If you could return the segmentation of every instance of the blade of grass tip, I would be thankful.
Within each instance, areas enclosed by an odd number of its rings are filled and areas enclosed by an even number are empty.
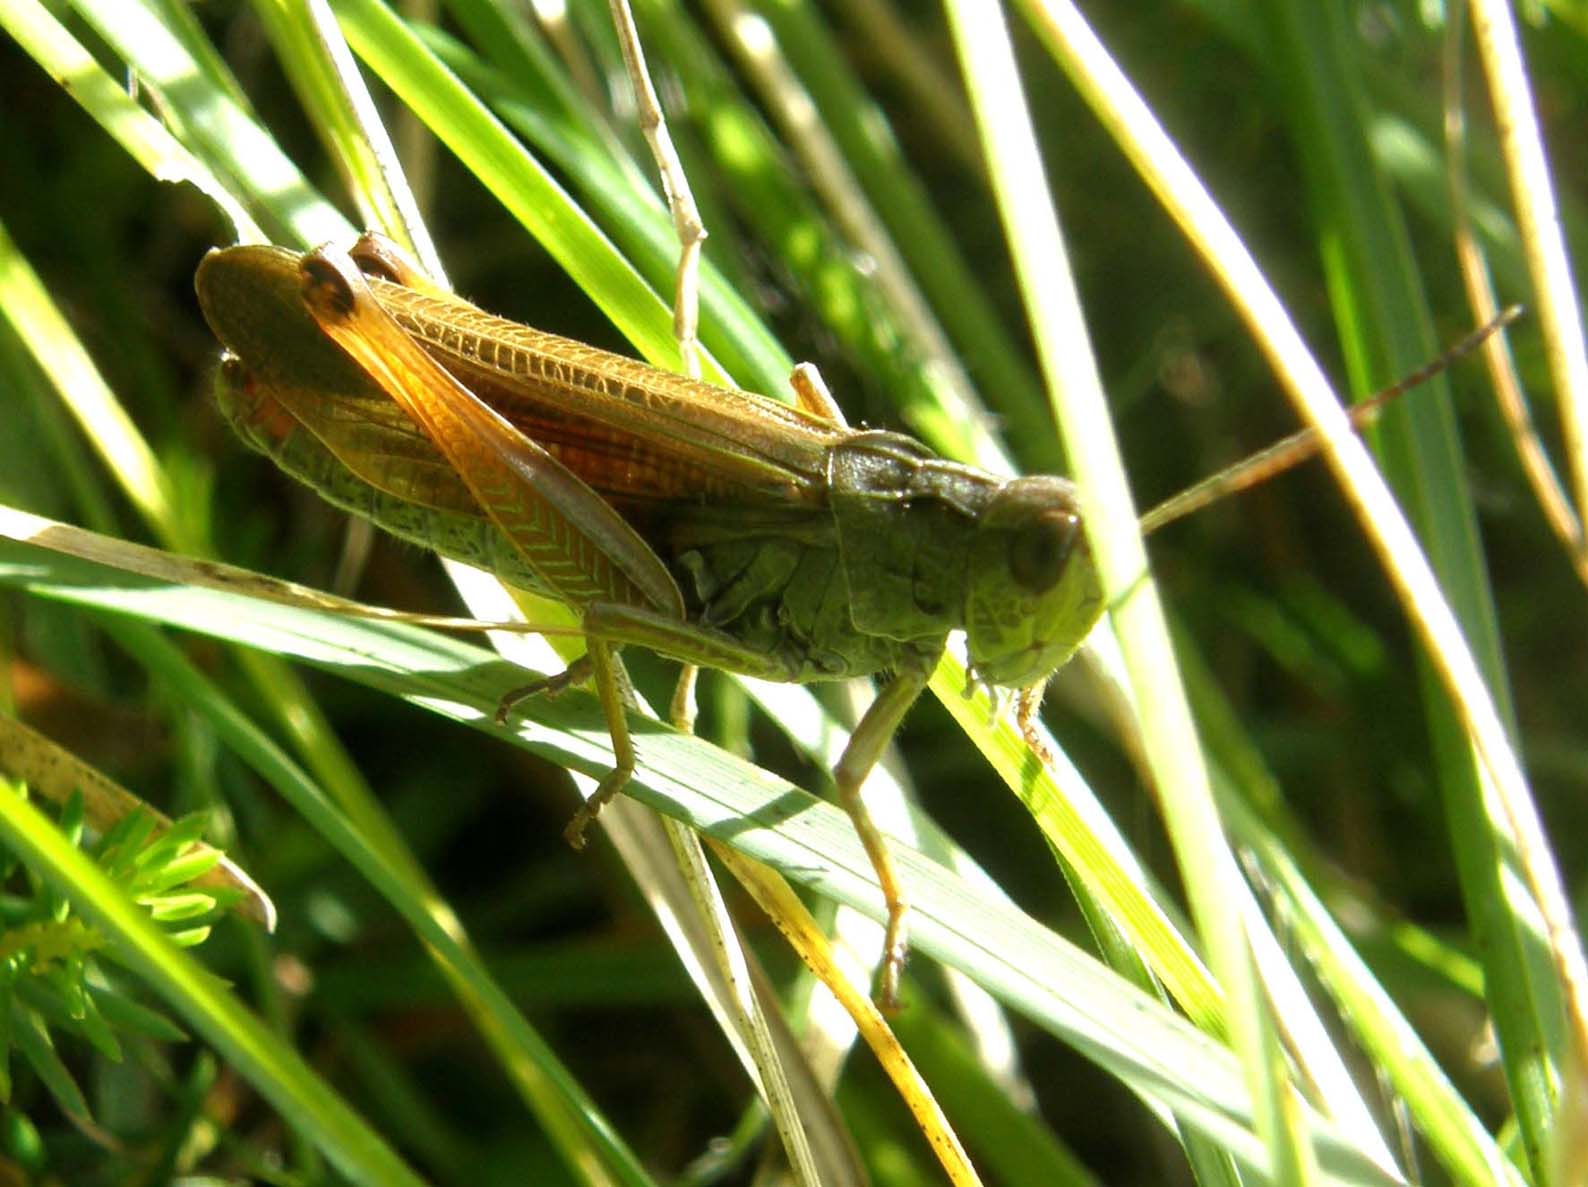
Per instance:
[[[1279,1042],[1264,1004],[1239,907],[1241,875],[1226,844],[1178,674],[1162,610],[1148,572],[1146,556],[1074,284],[1030,122],[1009,37],[1001,15],[954,0],[947,8],[966,83],[989,160],[990,173],[1048,387],[1086,507],[1087,531],[1142,714],[1145,752],[1160,790],[1164,816],[1198,930],[1227,999],[1230,1029],[1256,1106],[1258,1124],[1276,1182],[1297,1185],[1316,1176],[1313,1151],[1295,1118],[1295,1094],[1286,1077]]]
[[[445,271],[387,133],[353,57],[325,0],[269,0],[255,6],[303,107],[340,170],[366,227],[379,227],[410,251],[436,283],[446,287]]]
[[[142,812],[154,821],[156,834],[170,830],[172,821],[98,770],[6,713],[0,711],[0,768],[13,778],[26,781],[30,789],[56,805],[64,804],[73,794],[81,795],[86,823],[97,832],[104,833],[133,813]],[[264,890],[235,862],[209,845],[200,843],[200,848],[220,855],[216,867],[193,882],[193,886],[214,889],[232,888],[244,894],[240,912],[274,932],[277,918],[275,905]]]
[[[290,1124],[308,1134],[327,1159],[355,1184],[421,1187],[422,1181],[293,1050],[238,1004],[230,989],[169,940],[85,855],[70,844],[38,810],[16,795],[0,793],[0,840],[38,875],[71,901],[77,912],[107,935],[123,957],[178,1013],[266,1097]]]
[[[177,142],[156,119],[136,104],[123,85],[119,85],[55,18],[34,0],[9,0],[0,7],[0,25],[55,79],[60,80],[66,92],[154,178],[171,183],[190,182],[217,204],[232,224],[237,238],[248,241],[263,241],[264,236],[245,209],[213,173]]]

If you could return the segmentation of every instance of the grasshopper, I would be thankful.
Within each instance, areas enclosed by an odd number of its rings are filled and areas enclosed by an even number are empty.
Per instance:
[[[888,915],[877,998],[893,1002],[905,953],[906,902],[885,843],[861,799],[860,788],[940,659],[951,631],[964,630],[972,681],[1020,692],[1020,720],[1028,736],[1044,683],[1080,646],[1105,608],[1073,484],[1052,476],[1005,478],[942,459],[902,433],[850,429],[829,396],[796,373],[795,405],[699,382],[491,315],[434,285],[386,240],[366,235],[350,252],[243,246],[209,252],[194,282],[205,317],[226,350],[216,390],[223,412],[244,439],[332,502],[401,537],[568,604],[580,614],[588,653],[535,691],[593,679],[611,737],[616,764],[567,827],[577,847],[589,822],[631,777],[635,762],[614,655],[624,645],[643,646],[690,664],[791,683],[886,675],[884,686],[855,729],[832,775],[880,882]],[[1305,433],[1194,489],[1201,505],[1314,452],[1313,441]],[[1373,408],[1426,376],[1427,369],[1375,398]],[[1183,499],[1153,527],[1189,511]]]
[[[194,282],[206,320],[227,349],[217,388],[223,412],[246,440],[329,500],[400,536],[576,608],[588,640],[588,654],[553,684],[592,677],[612,739],[616,764],[568,827],[572,841],[631,777],[635,760],[612,656],[621,645],[640,645],[683,661],[777,681],[808,682],[887,674],[887,682],[860,722],[832,775],[876,871],[888,911],[878,999],[893,1001],[905,952],[905,899],[882,836],[867,813],[859,789],[939,660],[951,630],[965,630],[973,680],[998,688],[1037,689],[1082,643],[1104,608],[1072,483],[1057,477],[1002,478],[939,458],[904,434],[848,428],[835,406],[807,384],[795,383],[798,405],[701,383],[490,315],[433,285],[385,241],[366,235],[350,253],[244,246],[210,252]]]

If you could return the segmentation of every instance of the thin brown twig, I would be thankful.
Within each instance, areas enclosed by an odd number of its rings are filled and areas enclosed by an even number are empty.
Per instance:
[[[1290,435],[1158,504],[1140,518],[1141,533],[1148,534],[1224,498],[1248,489],[1318,455],[1323,449],[1322,437],[1310,426]],[[1522,314],[1520,306],[1512,306],[1493,315],[1481,326],[1428,363],[1344,411],[1352,427],[1359,431],[1374,424],[1387,405],[1439,374],[1465,355],[1498,337],[1498,332]]]
[[[662,109],[647,68],[642,47],[627,0],[610,0],[610,8],[634,91],[638,123],[655,160],[680,247],[674,302],[674,331],[679,347],[683,372],[692,379],[699,379],[698,338],[699,259],[707,235],[681,162],[671,140]]]

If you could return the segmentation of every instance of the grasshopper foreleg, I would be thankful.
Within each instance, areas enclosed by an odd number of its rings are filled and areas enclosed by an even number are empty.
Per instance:
[[[906,924],[907,901],[886,842],[869,813],[860,790],[907,712],[927,684],[927,672],[901,671],[886,685],[863,715],[833,772],[841,803],[847,811],[876,874],[887,911],[883,955],[878,971],[875,999],[882,1010],[891,1011],[898,1008],[898,990],[907,947]]]

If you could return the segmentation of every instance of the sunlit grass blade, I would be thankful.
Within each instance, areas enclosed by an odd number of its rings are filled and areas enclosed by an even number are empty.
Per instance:
[[[1305,4],[1283,4],[1276,9],[1272,45],[1290,58],[1301,81],[1291,107],[1324,219],[1347,229],[1340,254],[1326,260],[1357,388],[1370,391],[1377,378],[1430,353],[1431,335],[1406,230],[1371,170],[1371,155],[1351,120],[1346,38],[1340,26]],[[1540,1088],[1551,1076],[1531,1066],[1536,1058],[1559,1064],[1566,1057],[1555,1021],[1562,1007],[1561,985],[1528,972],[1537,903],[1514,898],[1519,884],[1506,869],[1523,838],[1515,812],[1533,813],[1528,791],[1473,763],[1474,731],[1432,678],[1425,691],[1451,829],[1465,884],[1465,897],[1485,949],[1495,956],[1488,985],[1502,1037],[1520,1118],[1536,1157],[1548,1131],[1551,1106]],[[1388,422],[1382,433],[1387,468],[1405,494],[1445,596],[1449,598],[1492,694],[1498,724],[1512,720],[1492,605],[1448,403],[1420,401]],[[1498,805],[1493,805],[1491,782],[1500,783]],[[1466,657],[1445,657],[1447,671]],[[1486,743],[1476,740],[1481,763]],[[1465,651],[1460,636],[1450,646]]]
[[[361,221],[366,228],[379,228],[404,246],[439,283],[445,284],[445,271],[401,168],[394,147],[378,117],[375,106],[325,0],[272,0],[257,7],[302,102],[347,179],[349,191],[360,204]]]
[[[961,882],[941,867],[907,850],[898,855],[914,892],[917,951],[954,964],[1013,1006],[1219,1142],[1242,1163],[1262,1162],[1246,1095],[1230,1053],[1011,907]],[[222,633],[231,640],[332,669],[447,716],[487,730],[501,694],[521,679],[517,669],[474,647],[398,626],[358,622],[120,575],[108,579],[105,569],[12,543],[0,553],[0,582],[120,613]],[[710,833],[827,896],[881,915],[869,863],[844,814],[700,741],[633,718],[642,765],[635,778],[635,797]],[[513,739],[567,767],[604,773],[612,762],[605,730],[591,698],[570,693],[514,726]],[[1371,1163],[1320,1119],[1313,1128],[1321,1166],[1349,1181],[1394,1183],[1395,1178],[1365,1171]],[[38,533],[38,523],[11,516],[10,532]],[[1187,1065],[1202,1069],[1193,1084],[1182,1076]]]

